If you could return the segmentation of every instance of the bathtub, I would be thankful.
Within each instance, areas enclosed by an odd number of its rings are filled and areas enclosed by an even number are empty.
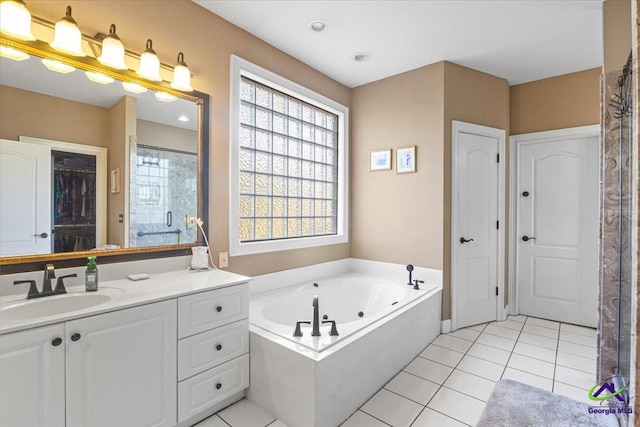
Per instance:
[[[270,412],[289,427],[335,427],[345,420],[427,346],[440,332],[441,277],[437,274],[416,290],[406,284],[406,274],[399,277],[366,274],[362,272],[346,271],[334,276],[308,280],[291,286],[253,296],[250,303],[251,384],[247,397]],[[296,321],[310,321],[313,316],[313,296],[318,295],[320,322],[324,316],[336,321],[339,337],[329,336],[330,324],[320,326],[321,337],[311,337],[311,324],[301,327],[303,337],[293,337]]]

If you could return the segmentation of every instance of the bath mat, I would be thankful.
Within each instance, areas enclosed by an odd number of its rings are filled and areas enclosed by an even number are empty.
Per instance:
[[[501,380],[495,386],[487,402],[476,427],[614,427],[618,427],[617,417],[613,414],[603,414],[589,413],[590,405],[542,389],[511,380]]]

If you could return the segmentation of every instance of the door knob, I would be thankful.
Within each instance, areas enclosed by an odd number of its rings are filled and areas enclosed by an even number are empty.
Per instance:
[[[460,241],[461,245],[462,244],[469,242],[474,241],[473,237],[472,239],[468,239],[468,240],[463,237],[461,237],[459,241]]]
[[[32,236],[36,237],[39,237],[44,239],[48,237],[48,234],[45,232],[44,232],[40,234],[35,234]]]
[[[535,240],[535,237],[529,237],[525,235],[525,236],[522,237],[522,239],[525,243],[526,242],[530,240]]]

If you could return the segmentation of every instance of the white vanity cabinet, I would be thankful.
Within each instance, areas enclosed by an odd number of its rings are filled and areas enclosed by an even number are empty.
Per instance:
[[[177,312],[176,299],[165,301],[66,322],[66,427],[173,427],[176,423],[177,329]]]
[[[228,404],[228,400],[241,393],[249,386],[249,336],[248,325],[249,291],[247,283],[184,297],[178,299],[178,382],[178,422],[193,421],[204,413],[212,413]]]
[[[59,427],[65,427],[65,364],[64,323],[23,331],[0,336],[0,426]]]
[[[0,335],[0,427],[159,427],[190,426],[243,397],[244,391],[249,385],[249,333],[248,328],[249,286],[244,282],[186,294],[178,294],[156,302],[122,308],[84,317],[61,319],[59,323]]]

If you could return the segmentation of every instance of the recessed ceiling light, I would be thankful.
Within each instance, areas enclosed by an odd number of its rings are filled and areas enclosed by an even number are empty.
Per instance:
[[[367,52],[358,52],[354,54],[353,53],[352,59],[358,62],[364,62],[368,61],[371,57],[371,54]]]
[[[325,21],[319,20],[314,20],[309,23],[308,26],[309,27],[311,31],[318,33],[322,32],[326,30],[328,25]]]
[[[178,120],[184,122],[188,122],[189,120],[189,119],[186,115],[182,115],[178,117]]]

